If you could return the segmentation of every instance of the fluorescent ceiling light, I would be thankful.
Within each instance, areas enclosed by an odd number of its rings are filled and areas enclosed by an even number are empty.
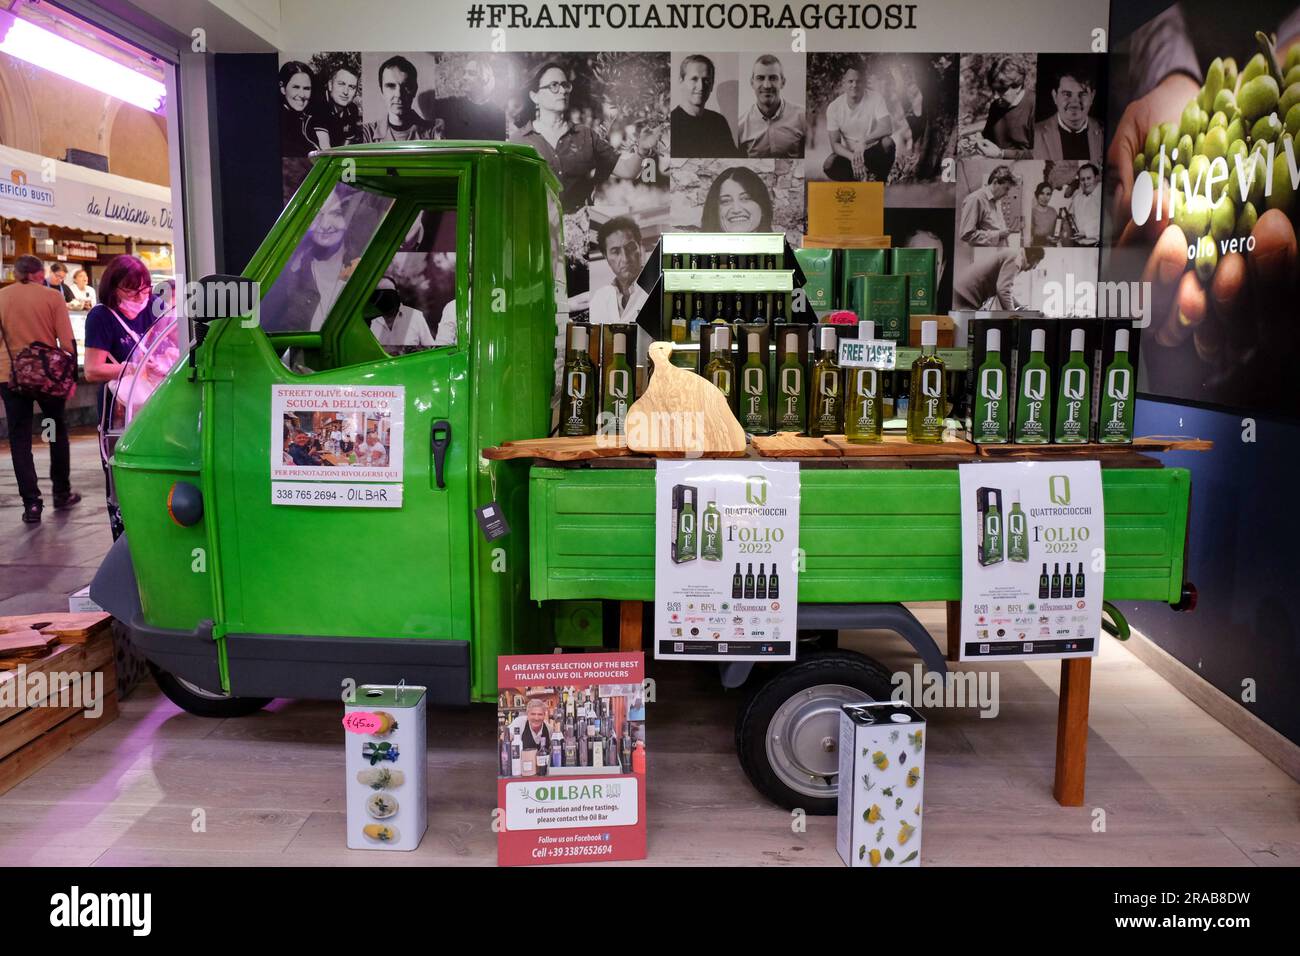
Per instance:
[[[121,100],[155,113],[162,111],[166,91],[163,83],[30,22],[0,10],[0,51]]]

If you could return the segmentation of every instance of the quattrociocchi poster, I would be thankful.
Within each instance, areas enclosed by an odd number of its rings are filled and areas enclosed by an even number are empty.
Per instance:
[[[498,658],[498,864],[505,866],[643,859],[646,854],[646,757],[644,656],[641,652],[604,652],[600,653],[505,656]]]

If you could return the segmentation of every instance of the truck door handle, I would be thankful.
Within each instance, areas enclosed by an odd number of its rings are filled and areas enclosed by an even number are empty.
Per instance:
[[[449,422],[445,420],[437,420],[431,426],[431,446],[434,462],[436,484],[439,489],[446,489],[444,470],[446,451],[451,439],[451,427]]]

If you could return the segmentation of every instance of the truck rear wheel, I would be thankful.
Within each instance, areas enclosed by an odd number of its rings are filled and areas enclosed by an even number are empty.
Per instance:
[[[757,790],[787,810],[799,808],[812,815],[834,814],[837,804],[839,712],[844,705],[869,700],[888,700],[891,693],[890,674],[881,664],[861,654],[837,651],[812,654],[760,685],[741,707],[737,720],[737,749],[742,768]]]
[[[187,712],[197,716],[213,718],[231,718],[247,716],[258,711],[270,702],[270,698],[244,697],[235,697],[205,690],[190,682],[169,673],[149,662],[149,667],[160,688],[168,699]]]

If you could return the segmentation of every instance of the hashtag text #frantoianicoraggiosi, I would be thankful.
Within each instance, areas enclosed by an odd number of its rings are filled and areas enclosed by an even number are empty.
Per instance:
[[[542,29],[699,29],[764,30],[780,29],[915,30],[916,3],[835,3],[831,4],[705,3],[473,3],[467,7],[466,21],[469,28]]]

